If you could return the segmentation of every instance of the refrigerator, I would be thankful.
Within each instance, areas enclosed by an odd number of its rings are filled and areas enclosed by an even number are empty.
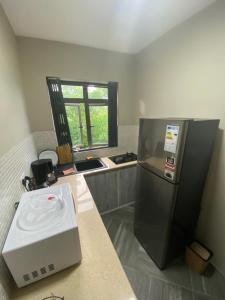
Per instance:
[[[219,120],[185,119],[174,119],[140,119],[138,151],[137,178],[137,182],[134,225],[134,232],[143,247],[155,263],[160,269],[164,269],[172,260],[183,252],[186,246],[193,238],[201,206],[201,199],[219,124]]]

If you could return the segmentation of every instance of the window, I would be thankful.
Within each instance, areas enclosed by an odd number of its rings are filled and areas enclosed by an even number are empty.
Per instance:
[[[113,82],[109,82],[108,84],[81,82],[64,81],[56,78],[47,78],[54,122],[59,145],[67,142],[77,149],[88,149],[117,146],[117,83]]]

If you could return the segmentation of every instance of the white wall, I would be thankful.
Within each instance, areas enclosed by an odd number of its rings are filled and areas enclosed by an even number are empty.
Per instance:
[[[56,144],[55,135],[53,131],[53,123],[51,113],[51,109],[46,82],[46,76],[58,76],[62,79],[85,81],[103,82],[108,81],[119,81],[119,86],[118,113],[119,135],[118,139],[119,147],[105,151],[101,150],[96,152],[96,155],[104,156],[123,151],[130,151],[137,152],[137,127],[133,126],[136,116],[134,108],[135,94],[135,66],[134,55],[125,54],[76,45],[62,43],[30,38],[18,37],[19,52],[27,105],[28,114],[32,130],[34,133],[38,151],[43,149],[50,148],[55,149]],[[83,151],[82,158],[86,157],[87,153]],[[81,154],[75,156],[81,158]]]
[[[225,237],[224,233],[225,223],[225,186],[224,182],[225,174],[225,148],[224,137],[225,115],[225,1],[219,1],[168,33],[138,54],[136,58],[137,74],[137,109],[139,116],[156,117],[190,117],[217,118],[221,119],[219,132],[216,147],[204,196],[202,210],[197,233],[198,237],[210,247],[214,253],[214,262],[218,269],[225,274]]]
[[[19,37],[18,42],[22,72],[27,102],[27,107],[32,131],[46,131],[54,129],[51,116],[51,110],[46,82],[46,76],[57,76],[62,79],[82,81],[104,82],[109,81],[119,81],[119,125],[134,125],[135,113],[133,109],[134,97],[134,64],[133,55],[124,54],[76,45],[62,43],[36,39]]]
[[[29,172],[29,166],[31,161],[36,158],[36,151],[34,148],[33,138],[30,134],[29,125],[25,107],[25,103],[18,60],[16,39],[0,4],[0,127],[1,131],[0,154],[0,254],[14,213],[14,203],[19,200],[22,190],[20,182],[20,178],[23,172]],[[1,256],[0,259],[0,300],[10,299],[10,292],[13,281],[8,273]]]
[[[0,128],[5,131],[5,134],[1,134],[0,155],[4,153],[29,133],[29,127],[25,107],[24,96],[21,81],[17,51],[17,45],[15,37],[1,6],[0,7],[0,89],[1,93],[0,98]]]

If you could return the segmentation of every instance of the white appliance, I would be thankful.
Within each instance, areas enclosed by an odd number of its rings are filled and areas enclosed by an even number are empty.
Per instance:
[[[81,251],[77,221],[73,199],[69,184],[62,184],[55,186],[24,193],[22,196],[10,228],[2,253],[5,261],[18,287],[24,286],[41,279],[77,263],[81,260]]]

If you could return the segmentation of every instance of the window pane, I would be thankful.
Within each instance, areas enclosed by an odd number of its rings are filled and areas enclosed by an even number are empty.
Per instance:
[[[83,87],[81,86],[62,85],[62,89],[63,97],[66,98],[83,98]]]
[[[102,100],[106,99],[107,101],[108,97],[108,88],[101,87],[89,86],[88,89],[88,98],[91,99],[104,99]]]
[[[85,111],[84,104],[80,104],[78,105],[66,105],[66,110],[69,127],[72,141],[72,144],[80,148],[84,148],[88,147],[87,132],[85,116]]]
[[[92,144],[95,146],[107,145],[108,143],[108,106],[96,106],[90,105],[89,107],[90,111],[91,127],[92,140]]]

